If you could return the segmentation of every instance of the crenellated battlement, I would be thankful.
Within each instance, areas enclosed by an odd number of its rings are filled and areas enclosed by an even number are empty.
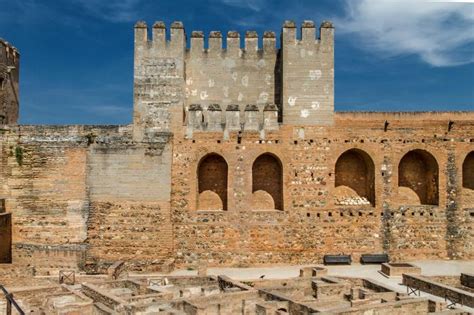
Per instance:
[[[178,47],[184,44],[183,48],[191,52],[201,52],[205,53],[216,52],[224,53],[236,51],[240,53],[251,53],[261,51],[273,53],[277,51],[275,31],[265,31],[262,35],[262,46],[259,45],[260,37],[256,31],[249,30],[244,33],[244,44],[241,48],[241,36],[239,32],[230,30],[226,34],[225,39],[221,31],[212,31],[206,36],[203,31],[195,30],[191,32],[189,46],[186,45],[186,33],[182,22],[178,21],[173,22],[168,30],[164,21],[156,21],[153,25],[151,39],[148,33],[149,29],[145,21],[138,21],[135,26],[135,44],[139,46],[147,46],[151,48],[158,48],[165,49],[169,47]],[[286,21],[283,25],[281,35],[282,43],[315,44],[328,40],[332,40],[332,35],[327,31],[334,28],[332,23],[328,21],[323,21],[319,29],[319,33],[317,33],[314,21],[304,21],[301,25],[299,33],[295,22],[291,21]],[[167,32],[169,32],[169,39],[167,39]]]
[[[299,35],[298,33],[296,24],[292,21],[285,21],[283,25],[282,38],[282,43],[312,44],[324,43],[333,40],[332,32],[331,30],[335,28],[332,23],[328,21],[323,21],[319,28],[319,34],[316,30],[316,26],[314,22],[309,20],[304,20],[301,25]]]
[[[281,31],[281,47],[278,48],[275,32],[269,30],[260,35],[255,31],[246,31],[242,42],[240,33],[236,31],[221,32],[212,30],[208,35],[201,31],[191,31],[188,46],[187,36],[182,22],[173,22],[168,29],[164,22],[155,22],[151,30],[152,34],[150,39],[147,23],[140,21],[135,26],[135,110],[134,121],[138,135],[144,132],[189,130],[189,115],[203,115],[206,121],[209,115],[206,109],[212,104],[219,104],[222,112],[227,116],[232,115],[226,110],[230,104],[238,107],[239,127],[243,118],[256,116],[245,110],[247,104],[254,104],[259,113],[260,120],[258,129],[252,121],[253,128],[262,130],[264,111],[267,104],[275,104],[277,121],[284,124],[307,125],[330,125],[333,121],[334,95],[333,44],[334,28],[330,22],[323,22],[317,31],[314,21],[304,21],[299,29],[293,21],[285,21]],[[201,104],[202,114],[192,113],[188,110],[192,104]],[[197,130],[208,130],[207,125],[201,126],[191,123]],[[230,128],[227,121],[222,129]],[[211,121],[212,129],[219,127]]]

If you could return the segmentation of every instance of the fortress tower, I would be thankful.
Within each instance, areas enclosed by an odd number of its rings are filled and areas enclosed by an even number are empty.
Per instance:
[[[170,29],[170,41],[166,40],[166,28],[164,22],[155,22],[150,41],[147,26],[144,22],[138,22],[135,27],[134,106],[134,139],[149,139],[156,132],[170,131],[179,133],[184,125],[188,136],[194,131],[238,131],[242,129],[257,131],[278,128],[279,123],[297,125],[332,125],[334,108],[334,28],[330,22],[322,22],[318,35],[314,22],[306,21],[302,24],[299,35],[295,22],[285,21],[281,35],[281,49],[276,48],[275,32],[266,31],[263,35],[263,47],[258,46],[258,33],[249,30],[245,34],[245,46],[240,48],[240,33],[230,30],[224,40],[222,32],[214,31],[208,35],[208,49],[204,48],[205,35],[198,30],[191,33],[190,47],[186,48],[186,34],[181,22],[173,22]],[[225,49],[222,41],[226,41]]]
[[[18,50],[7,42],[0,38],[0,124],[16,124],[18,119],[19,105],[19,58],[20,58]]]

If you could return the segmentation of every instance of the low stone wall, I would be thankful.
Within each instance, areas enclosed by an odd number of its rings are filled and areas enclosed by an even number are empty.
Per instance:
[[[460,278],[461,284],[467,287],[474,289],[474,274],[472,274],[462,273]]]
[[[411,264],[405,263],[384,263],[381,265],[381,269],[382,273],[388,276],[401,276],[404,274],[421,274],[421,268],[417,266]]]
[[[474,307],[474,294],[455,288],[436,282],[430,280],[424,277],[417,276],[404,274],[403,277],[403,284],[410,287],[415,288],[420,290],[443,298],[447,298],[452,301],[458,304],[465,305],[470,307]]]
[[[343,309],[332,310],[331,313],[335,314],[346,315],[362,315],[366,314],[387,315],[402,315],[411,314],[409,315],[427,314],[429,311],[429,301],[426,299],[417,299],[415,300],[409,300],[399,301],[377,304],[362,305],[360,306]]]

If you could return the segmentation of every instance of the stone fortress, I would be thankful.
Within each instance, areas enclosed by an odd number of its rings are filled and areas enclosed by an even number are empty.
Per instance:
[[[3,122],[0,135],[0,196],[4,201],[0,216],[0,266],[12,276],[28,271],[40,275],[63,269],[103,274],[119,260],[121,268],[131,272],[154,272],[180,268],[298,264],[319,264],[326,254],[349,254],[355,262],[366,253],[387,253],[392,261],[435,259],[473,260],[474,253],[474,112],[334,112],[334,28],[331,22],[323,22],[318,29],[312,21],[305,21],[299,29],[294,22],[285,21],[281,33],[280,48],[276,47],[276,33],[265,32],[260,40],[256,32],[246,31],[243,49],[239,32],[211,32],[207,38],[202,32],[192,31],[189,48],[183,23],[174,21],[168,29],[163,22],[157,22],[150,28],[142,21],[135,25],[134,87],[133,124],[113,126],[72,126],[17,125],[19,53],[9,43],[0,40],[0,117]]]

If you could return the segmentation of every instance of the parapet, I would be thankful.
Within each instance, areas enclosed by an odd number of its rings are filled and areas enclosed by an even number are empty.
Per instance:
[[[199,104],[191,104],[186,111],[188,136],[197,131],[206,131],[210,132],[214,131],[249,131],[276,130],[279,128],[278,119],[278,110],[276,104],[266,104],[262,111],[256,104],[249,104],[245,106],[245,109],[242,114],[239,104],[230,104],[226,106],[224,112],[219,104],[211,104],[206,107]]]
[[[316,26],[314,21],[308,20],[303,21],[300,28],[301,36],[299,40],[298,38],[296,22],[292,21],[286,20],[283,25],[282,36],[282,45],[294,43],[303,43],[301,44],[309,43],[328,42],[326,41],[333,42],[333,31],[334,27],[332,23],[328,21],[323,21],[319,28],[319,34],[316,34]]]
[[[240,54],[245,53],[270,52],[274,53],[276,50],[276,42],[275,33],[271,31],[264,32],[262,39],[263,46],[259,48],[259,34],[255,31],[246,31],[244,41],[244,47],[241,49],[240,38],[240,34],[236,31],[228,31],[225,40],[223,34],[219,31],[211,31],[206,38],[204,32],[198,30],[191,32],[190,46],[186,48],[186,33],[182,22],[177,21],[170,24],[170,38],[168,41],[166,33],[168,32],[165,22],[159,21],[155,22],[152,27],[152,36],[149,38],[147,22],[139,21],[135,24],[135,47],[145,47],[159,49],[179,48],[190,51],[192,53],[210,53],[214,52],[231,54],[236,53]],[[208,41],[207,49],[205,49],[205,41]],[[224,40],[226,42],[225,49],[223,44]]]

